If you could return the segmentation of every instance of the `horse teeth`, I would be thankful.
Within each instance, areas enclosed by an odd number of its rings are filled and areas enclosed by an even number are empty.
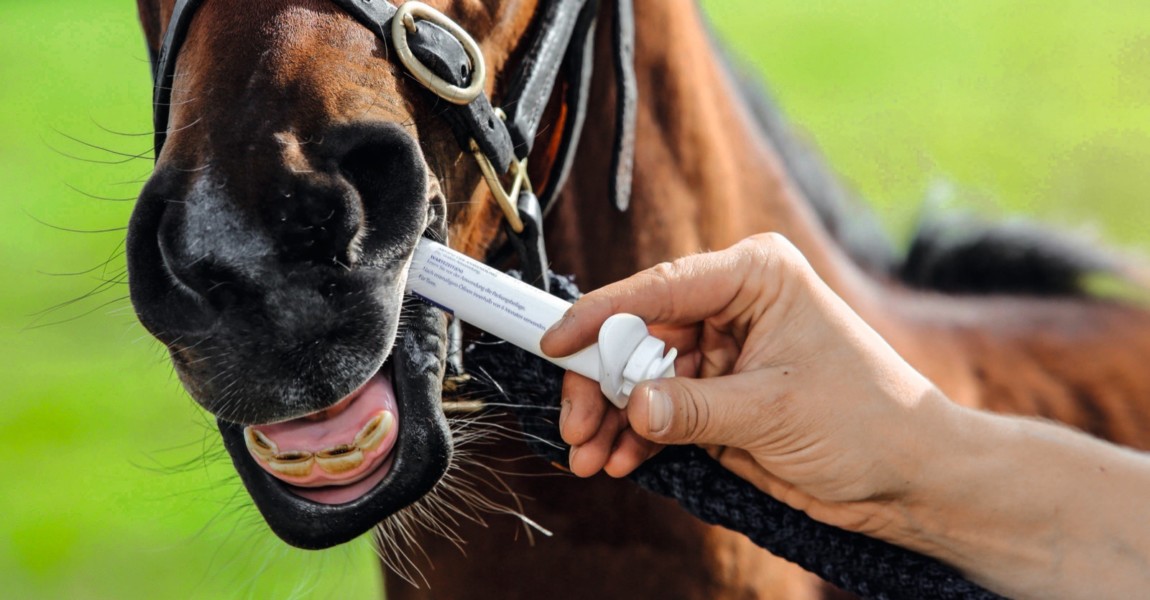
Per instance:
[[[280,474],[290,477],[305,477],[310,473],[316,461],[315,457],[312,453],[304,451],[288,451],[281,453],[277,452],[267,459],[267,464],[270,469]]]
[[[378,447],[390,431],[394,422],[394,416],[389,412],[385,411],[378,414],[368,422],[354,438],[354,445],[365,452],[371,451]]]
[[[251,427],[245,428],[245,439],[246,445],[250,452],[256,456],[266,461],[278,452],[278,446],[269,438],[259,431]]]
[[[324,471],[329,474],[336,475],[353,470],[361,465],[364,461],[364,453],[359,447],[353,444],[344,444],[319,451],[315,455],[316,464]]]

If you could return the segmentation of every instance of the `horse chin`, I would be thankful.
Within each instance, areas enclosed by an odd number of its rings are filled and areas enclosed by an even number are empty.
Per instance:
[[[374,392],[366,389],[389,384],[394,393],[394,406],[388,397],[388,411],[395,411],[394,438],[387,434],[374,451],[376,460],[363,473],[341,485],[301,487],[272,474],[253,455],[249,432],[243,426],[220,419],[216,420],[226,448],[243,483],[271,529],[288,544],[305,549],[323,549],[352,540],[428,493],[438,482],[448,467],[452,450],[447,422],[442,409],[441,395],[446,334],[445,321],[439,311],[410,299],[403,308],[404,324],[390,357],[377,372],[354,393],[333,405],[340,410],[370,412],[369,408],[356,408],[354,404],[375,401],[364,397]],[[321,424],[329,408],[293,422],[308,421]]]

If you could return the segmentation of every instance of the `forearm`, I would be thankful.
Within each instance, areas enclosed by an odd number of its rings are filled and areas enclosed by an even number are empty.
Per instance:
[[[1144,594],[1150,584],[1150,457],[1116,447],[1063,427],[1034,420],[993,415],[939,403],[923,409],[931,421],[942,425],[920,439],[923,460],[907,501],[893,507],[892,527],[882,535],[890,541],[936,557],[956,567],[976,581],[1014,598],[1128,598]]]

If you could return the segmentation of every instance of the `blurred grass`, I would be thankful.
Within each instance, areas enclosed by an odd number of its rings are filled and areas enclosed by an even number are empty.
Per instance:
[[[18,2],[0,0],[0,257],[0,444],[8,480],[0,486],[0,598],[378,598],[380,575],[364,542],[321,554],[289,549],[267,532],[220,451],[217,433],[181,390],[162,351],[137,324],[120,283],[124,260],[120,255],[123,232],[77,233],[57,229],[99,230],[123,227],[142,180],[150,173],[150,159],[131,160],[87,146],[85,142],[129,154],[148,154],[150,124],[150,74],[133,2],[107,0]],[[98,293],[57,311],[41,312],[99,289]],[[127,201],[95,200],[84,193]]]
[[[1049,222],[1078,227],[1091,224],[1119,243],[1142,244],[1148,241],[1150,166],[1150,5],[1134,0],[1040,2],[1033,0],[898,3],[884,0],[755,2],[751,0],[710,0],[706,5],[726,39],[765,74],[787,114],[809,131],[837,170],[876,207],[894,231],[905,236],[928,190],[952,189],[961,203],[991,214],[1033,214]]]
[[[317,555],[286,549],[265,530],[218,449],[214,428],[181,392],[163,353],[136,323],[118,280],[124,264],[119,254],[123,232],[73,233],[52,227],[94,230],[123,227],[150,160],[101,165],[80,159],[117,162],[120,158],[71,138],[130,154],[147,153],[151,138],[111,132],[149,132],[150,78],[132,3],[121,0],[0,0],[0,282],[0,455],[5,456],[8,481],[0,486],[0,596],[15,598],[237,598],[256,597],[354,598],[378,596],[379,577],[364,543]],[[1150,6],[1142,2],[1066,0],[1055,4],[1026,0],[903,3],[875,0],[711,0],[705,3],[719,29],[748,60],[764,71],[785,111],[805,128],[847,180],[872,202],[896,236],[906,234],[928,190],[954,188],[955,203],[998,215],[1024,213],[1075,228],[1094,223],[1108,239],[1133,247],[1147,243],[1150,211],[1144,197],[1150,184]],[[99,288],[107,289],[56,311],[40,312]],[[72,189],[126,201],[92,200]]]

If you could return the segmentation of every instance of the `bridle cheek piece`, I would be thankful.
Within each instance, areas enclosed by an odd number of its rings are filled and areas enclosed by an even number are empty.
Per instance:
[[[593,61],[595,27],[601,0],[542,0],[533,25],[534,35],[525,42],[523,58],[502,97],[502,108],[495,107],[483,91],[488,72],[482,52],[472,36],[446,15],[421,2],[410,0],[398,6],[384,0],[332,0],[386,43],[390,43],[404,68],[427,90],[451,104],[444,114],[462,150],[474,156],[492,195],[504,213],[509,246],[518,255],[525,280],[548,290],[547,259],[543,235],[543,219],[570,171],[586,115]],[[616,92],[615,138],[609,194],[620,211],[628,207],[631,188],[637,93],[633,68],[634,32],[632,0],[614,0],[613,38]],[[171,93],[177,57],[195,13],[204,0],[177,0],[158,53],[153,55],[155,155],[157,161],[167,136]],[[565,119],[546,183],[538,196],[527,175],[527,162],[542,118],[558,82],[564,82]]]

